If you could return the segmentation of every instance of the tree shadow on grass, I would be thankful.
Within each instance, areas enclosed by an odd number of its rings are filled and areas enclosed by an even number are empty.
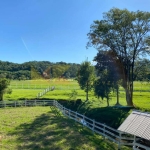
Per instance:
[[[16,135],[17,137],[17,143],[19,143],[16,149],[21,150],[19,149],[28,150],[81,150],[85,149],[88,150],[115,150],[117,149],[116,145],[112,143],[93,133],[87,129],[82,127],[82,126],[74,121],[64,117],[58,117],[53,114],[54,113],[48,112],[47,114],[43,114],[39,116],[32,122],[22,124],[17,127],[16,127],[15,131],[10,134],[12,135]]]

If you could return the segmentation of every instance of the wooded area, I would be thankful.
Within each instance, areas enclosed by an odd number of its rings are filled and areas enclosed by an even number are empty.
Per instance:
[[[33,61],[27,62],[20,64],[10,62],[6,61],[0,61],[0,78],[5,78],[15,80],[27,80],[44,78],[48,79],[53,78],[75,78],[77,73],[77,71],[80,65],[78,64],[72,63],[58,62],[54,63],[47,61]]]

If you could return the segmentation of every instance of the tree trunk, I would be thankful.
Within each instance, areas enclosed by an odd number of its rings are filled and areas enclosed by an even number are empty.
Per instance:
[[[134,107],[133,100],[133,83],[130,83],[130,87],[129,85],[126,89],[126,96],[127,106],[131,106]]]
[[[109,107],[109,99],[107,97],[107,107]]]
[[[88,97],[89,85],[87,81],[87,85],[86,94],[86,101],[88,101]]]
[[[3,93],[0,92],[0,101],[3,101]]]
[[[117,96],[117,101],[116,105],[120,105],[119,102],[119,88],[118,86],[116,90]]]
[[[127,106],[129,106],[134,107],[133,100],[133,65],[131,66],[129,62],[126,63],[128,64],[127,67],[125,69],[124,74],[125,72],[124,77],[124,83],[125,81],[124,87],[126,94],[126,98]]]
[[[86,101],[88,101],[88,91],[87,89],[86,96]]]
[[[109,95],[107,93],[107,98],[106,96],[107,102],[107,107],[109,107]]]

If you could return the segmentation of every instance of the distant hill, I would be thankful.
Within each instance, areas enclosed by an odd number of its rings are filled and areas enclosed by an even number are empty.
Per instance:
[[[34,79],[47,78],[45,79],[54,78],[75,78],[77,73],[77,71],[80,66],[79,64],[73,63],[58,62],[54,63],[47,61],[34,61],[26,62],[21,64],[5,61],[0,61],[0,78],[4,78],[16,80],[27,80]]]

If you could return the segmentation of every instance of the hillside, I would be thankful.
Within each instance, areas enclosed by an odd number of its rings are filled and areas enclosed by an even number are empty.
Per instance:
[[[76,77],[76,74],[78,69],[80,65],[78,64],[72,63],[58,62],[54,63],[47,61],[33,61],[27,62],[20,64],[15,63],[6,61],[0,61],[0,77],[1,77],[14,80],[26,80],[44,78],[65,78],[72,78]]]

